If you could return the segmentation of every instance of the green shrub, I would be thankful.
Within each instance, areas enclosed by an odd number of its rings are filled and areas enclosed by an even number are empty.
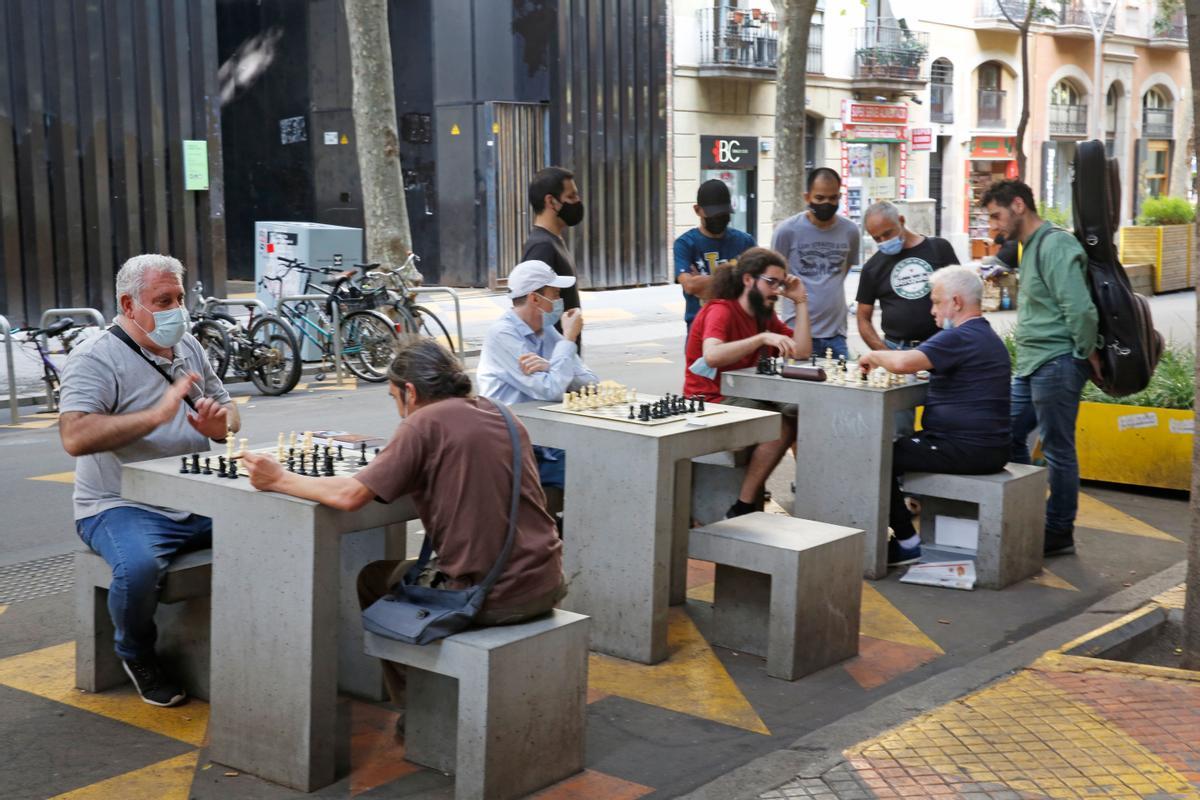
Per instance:
[[[1048,206],[1043,202],[1038,204],[1038,214],[1043,220],[1064,228],[1069,230],[1073,228],[1073,220],[1066,209],[1062,209],[1052,206]]]
[[[1148,226],[1173,225],[1186,224],[1194,222],[1196,209],[1184,198],[1172,197],[1148,198],[1143,202],[1141,212],[1137,219],[1137,225]]]

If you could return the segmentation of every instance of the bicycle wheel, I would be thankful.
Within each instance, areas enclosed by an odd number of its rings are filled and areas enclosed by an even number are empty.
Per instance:
[[[230,356],[230,350],[228,338],[224,327],[217,322],[210,320],[201,320],[193,325],[192,333],[204,349],[205,354],[217,377],[223,381],[227,372]]]
[[[457,354],[454,342],[448,330],[437,315],[425,307],[419,306],[413,306],[411,310],[417,322],[417,333],[423,337],[431,338],[443,345],[453,354]]]
[[[264,395],[280,395],[290,391],[297,385],[301,374],[300,348],[295,336],[288,325],[275,316],[265,315],[257,318],[251,325],[247,333],[251,351],[247,366],[250,379]]]
[[[398,342],[394,324],[383,315],[376,311],[360,310],[347,315],[341,324],[343,364],[356,376],[370,382],[382,382],[386,380],[387,372],[395,353]]]

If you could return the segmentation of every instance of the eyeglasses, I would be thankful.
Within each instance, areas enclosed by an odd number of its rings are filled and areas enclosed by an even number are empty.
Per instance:
[[[785,280],[759,275],[758,279],[764,282],[773,289],[781,287],[785,284]]]

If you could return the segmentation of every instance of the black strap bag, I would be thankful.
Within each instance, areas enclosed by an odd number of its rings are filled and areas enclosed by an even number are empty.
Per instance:
[[[515,421],[507,407],[500,403],[493,402],[508,426],[513,454],[513,482],[506,540],[496,561],[482,582],[466,589],[457,590],[420,586],[416,584],[432,555],[431,537],[426,535],[418,560],[406,573],[401,581],[392,587],[388,594],[368,607],[362,614],[363,625],[367,631],[406,643],[423,645],[462,631],[470,626],[482,607],[490,590],[500,576],[510,556],[515,539],[522,472],[520,440]]]

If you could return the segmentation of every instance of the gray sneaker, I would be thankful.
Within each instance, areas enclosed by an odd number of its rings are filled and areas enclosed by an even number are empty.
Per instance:
[[[151,658],[122,660],[123,666],[143,701],[149,704],[161,707],[177,706],[186,700],[186,692],[167,677],[155,659]]]

